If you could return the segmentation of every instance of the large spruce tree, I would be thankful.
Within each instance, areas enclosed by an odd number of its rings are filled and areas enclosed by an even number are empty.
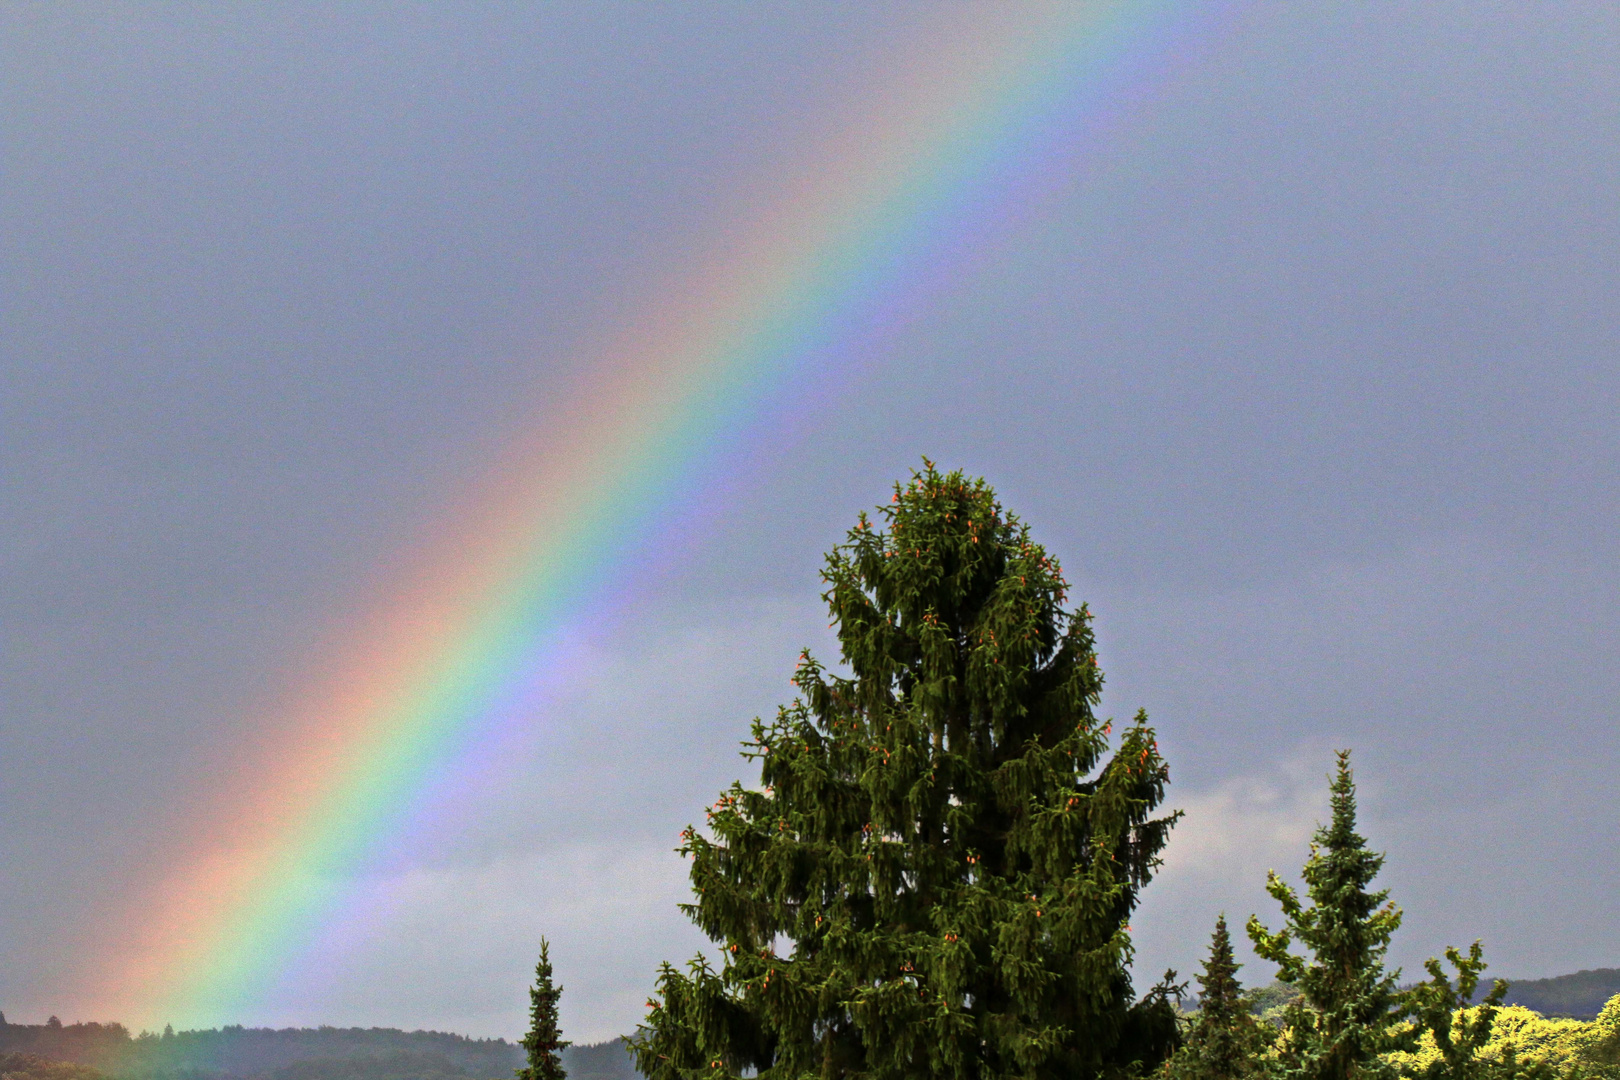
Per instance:
[[[872,522],[865,515],[827,559],[823,579],[846,673],[828,671],[806,652],[791,680],[799,695],[768,724],[756,720],[744,754],[760,762],[762,789],[732,785],[708,811],[707,830],[682,833],[696,899],[684,910],[724,950],[719,970],[700,956],[685,973],[664,965],[645,1025],[633,1043],[640,1069],[651,1080],[716,1080],[757,1072],[761,1080],[818,1077],[1074,1080],[1154,1066],[1174,1047],[1175,1022],[1163,988],[1133,1002],[1128,919],[1156,864],[1174,817],[1152,817],[1167,784],[1167,768],[1141,713],[1109,756],[1110,726],[1093,715],[1102,683],[1086,608],[1066,609],[1068,586],[1057,564],[984,483],[925,464]]]
[[[1272,872],[1268,877],[1267,891],[1280,903],[1286,926],[1273,934],[1252,915],[1246,928],[1258,955],[1278,965],[1278,979],[1301,991],[1284,1013],[1286,1033],[1280,1045],[1282,1070],[1303,1080],[1363,1080],[1394,1075],[1391,1068],[1378,1055],[1410,1043],[1410,1029],[1396,1026],[1405,1005],[1397,989],[1398,971],[1388,972],[1383,964],[1389,943],[1401,920],[1401,910],[1388,901],[1388,891],[1370,888],[1383,863],[1383,855],[1370,851],[1356,829],[1356,799],[1349,751],[1340,751],[1331,787],[1331,823],[1317,830],[1303,874],[1311,904],[1302,904],[1294,889]],[[1295,940],[1308,951],[1294,953]]]

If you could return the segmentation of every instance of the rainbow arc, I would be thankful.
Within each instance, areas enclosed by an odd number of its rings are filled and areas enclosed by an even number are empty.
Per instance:
[[[965,9],[896,76],[891,92],[819,153],[822,165],[751,226],[716,265],[695,268],[602,352],[557,439],[540,439],[514,453],[517,465],[484,492],[484,505],[426,556],[331,676],[312,688],[294,714],[264,719],[276,746],[232,784],[231,810],[203,832],[142,919],[154,931],[121,978],[121,1016],[187,1026],[247,1021],[292,957],[356,900],[343,875],[395,838],[433,775],[504,725],[545,723],[522,709],[522,690],[555,655],[549,645],[579,607],[612,583],[622,553],[666,515],[680,512],[724,436],[744,429],[793,378],[825,361],[850,334],[930,283],[948,282],[1027,190],[1070,168],[1093,126],[1145,71],[1162,71],[1185,6],[1137,2],[1063,3]]]

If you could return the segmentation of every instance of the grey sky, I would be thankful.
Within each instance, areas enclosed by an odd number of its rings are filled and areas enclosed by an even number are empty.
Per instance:
[[[399,912],[316,989],[301,985],[242,1023],[380,1023],[517,1035],[535,938],[552,936],[573,1037],[602,1038],[633,1026],[658,961],[692,954],[673,835],[745,766],[732,752],[750,717],[775,708],[799,645],[826,642],[815,573],[821,553],[922,454],[985,475],[1059,557],[1096,613],[1112,715],[1150,708],[1189,817],[1136,925],[1143,974],[1193,966],[1217,911],[1269,914],[1263,871],[1302,862],[1333,746],[1355,747],[1367,821],[1408,919],[1395,953],[1409,969],[1445,945],[1482,937],[1495,972],[1532,976],[1620,963],[1620,815],[1616,806],[1620,470],[1620,16],[1606,3],[1236,4],[1221,14],[1056,193],[873,354],[788,447],[762,450],[703,549],[672,554],[636,605],[586,641],[524,756],[446,840],[377,881]],[[183,833],[187,800],[230,755],[243,717],[264,714],[417,548],[444,507],[581,372],[577,343],[628,318],[625,306],[709,247],[760,184],[812,147],[941,16],[917,5],[286,6],[8,6],[0,15],[0,866],[0,1006],[12,1020],[93,1018],[97,988],[60,963]]]

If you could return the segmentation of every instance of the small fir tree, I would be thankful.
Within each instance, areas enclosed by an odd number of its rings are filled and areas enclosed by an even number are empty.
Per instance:
[[[531,1015],[530,1029],[520,1042],[527,1055],[527,1065],[515,1073],[517,1080],[565,1080],[566,1073],[561,1062],[560,1051],[571,1044],[561,1039],[558,1018],[558,1007],[563,987],[553,985],[553,971],[549,956],[548,942],[542,937],[535,975],[535,985],[530,989]]]
[[[1188,1027],[1183,1045],[1171,1060],[1169,1073],[1176,1080],[1233,1080],[1254,1075],[1260,1068],[1261,1056],[1269,1044],[1268,1033],[1254,1014],[1252,998],[1244,994],[1236,974],[1241,965],[1236,962],[1224,914],[1218,918],[1202,973],[1197,977],[1201,994],[1200,1008]]]
[[[881,510],[886,530],[862,517],[825,564],[826,599],[849,675],[834,675],[804,653],[792,681],[800,696],[768,725],[756,720],[744,755],[760,762],[763,790],[733,785],[708,812],[708,833],[682,832],[696,899],[683,910],[725,951],[719,971],[700,956],[685,974],[664,964],[647,1020],[633,1042],[639,1068],[651,1080],[722,1080],[756,1072],[760,1080],[913,1080],[1072,1080],[1158,1064],[1174,1046],[1177,1028],[1165,985],[1133,1004],[1128,919],[1156,865],[1174,817],[1153,818],[1168,779],[1152,733],[1141,714],[1108,758],[1110,726],[1093,716],[1101,685],[1087,610],[1064,608],[1068,587],[1057,564],[984,483],[926,465]]]
[[[1303,874],[1311,904],[1305,907],[1293,889],[1272,871],[1266,889],[1282,906],[1285,928],[1272,934],[1252,915],[1246,928],[1259,956],[1279,965],[1278,980],[1297,988],[1301,995],[1283,1011],[1286,1033],[1281,1044],[1283,1070],[1304,1080],[1357,1080],[1389,1076],[1392,1070],[1378,1055],[1405,1045],[1395,1024],[1401,1002],[1397,987],[1398,971],[1385,971],[1384,960],[1391,937],[1401,922],[1401,911],[1388,900],[1388,892],[1369,889],[1382,866],[1384,856],[1370,851],[1356,830],[1356,799],[1349,751],[1340,751],[1331,791],[1331,824],[1317,830]],[[1296,955],[1291,948],[1296,939],[1309,953]]]

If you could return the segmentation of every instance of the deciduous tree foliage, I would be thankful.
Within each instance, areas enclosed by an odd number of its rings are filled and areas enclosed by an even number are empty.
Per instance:
[[[1495,1011],[1489,1039],[1477,1055],[1485,1060],[1494,1079],[1506,1074],[1524,1077],[1560,1077],[1569,1080],[1620,1080],[1620,1030],[1620,995],[1615,996],[1594,1023],[1565,1018],[1547,1018],[1523,1006],[1503,1005]],[[1443,1057],[1432,1035],[1424,1032],[1411,1052],[1390,1055],[1403,1076],[1420,1078],[1433,1070]],[[1465,1021],[1472,1020],[1475,1008],[1459,1010],[1458,1016]]]
[[[1435,1055],[1420,1068],[1407,1073],[1419,1080],[1484,1080],[1489,1077],[1505,1080],[1522,1072],[1513,1054],[1505,1062],[1488,1059],[1483,1052],[1490,1041],[1497,1012],[1509,986],[1504,980],[1495,980],[1492,990],[1477,1007],[1469,1007],[1485,966],[1480,943],[1475,941],[1466,956],[1452,946],[1445,953],[1457,974],[1455,985],[1445,973],[1439,959],[1429,958],[1424,965],[1431,978],[1406,992],[1406,1005],[1417,1026],[1435,1048]]]
[[[1602,1071],[1590,1070],[1592,1074],[1612,1078],[1620,1078],[1620,994],[1608,1001],[1590,1028],[1582,1042],[1581,1053],[1585,1060],[1602,1067]]]
[[[517,1080],[565,1080],[566,1074],[561,1062],[560,1051],[571,1044],[561,1039],[558,1018],[558,1006],[563,988],[554,985],[548,943],[542,938],[535,974],[535,984],[530,988],[531,1009],[530,1029],[520,1042],[527,1055],[527,1065],[515,1073]]]
[[[848,674],[835,674],[804,653],[792,681],[799,695],[768,724],[756,720],[744,755],[760,762],[762,790],[733,785],[708,811],[708,830],[682,833],[695,897],[685,912],[724,950],[720,969],[698,957],[685,973],[664,965],[645,1025],[634,1042],[639,1068],[652,1080],[736,1077],[756,1070],[763,1080],[820,1077],[1070,1080],[1155,1065],[1172,1049],[1176,1025],[1162,988],[1133,1003],[1128,919],[1155,867],[1174,817],[1153,817],[1168,779],[1152,733],[1140,713],[1110,756],[1110,726],[1093,715],[1102,683],[1087,609],[1065,609],[1068,587],[1057,564],[984,483],[925,464],[872,522],[865,514],[825,563],[825,593]]]
[[[1471,1006],[1485,965],[1479,943],[1475,941],[1466,956],[1452,947],[1445,954],[1457,973],[1455,984],[1447,977],[1440,962],[1432,957],[1424,965],[1431,978],[1406,991],[1407,1011],[1413,1016],[1418,1037],[1410,1050],[1388,1055],[1404,1079],[1422,1080],[1620,1080],[1620,995],[1613,998],[1594,1022],[1544,1018],[1522,1007],[1501,1005],[1509,984],[1499,979],[1480,1004]]]
[[[1368,850],[1364,839],[1356,831],[1356,801],[1349,751],[1341,751],[1331,789],[1331,823],[1317,831],[1303,873],[1311,905],[1302,904],[1294,889],[1272,872],[1266,889],[1282,906],[1286,926],[1272,934],[1252,915],[1246,928],[1258,955],[1278,965],[1278,980],[1298,988],[1302,995],[1285,1009],[1281,1066],[1286,1073],[1307,1080],[1355,1080],[1393,1075],[1393,1069],[1378,1055],[1404,1046],[1395,1027],[1402,1002],[1396,985],[1399,972],[1387,972],[1383,963],[1391,937],[1401,922],[1401,911],[1388,900],[1388,892],[1369,889],[1382,866],[1383,856]],[[1295,940],[1309,952],[1299,955],[1291,950]]]

